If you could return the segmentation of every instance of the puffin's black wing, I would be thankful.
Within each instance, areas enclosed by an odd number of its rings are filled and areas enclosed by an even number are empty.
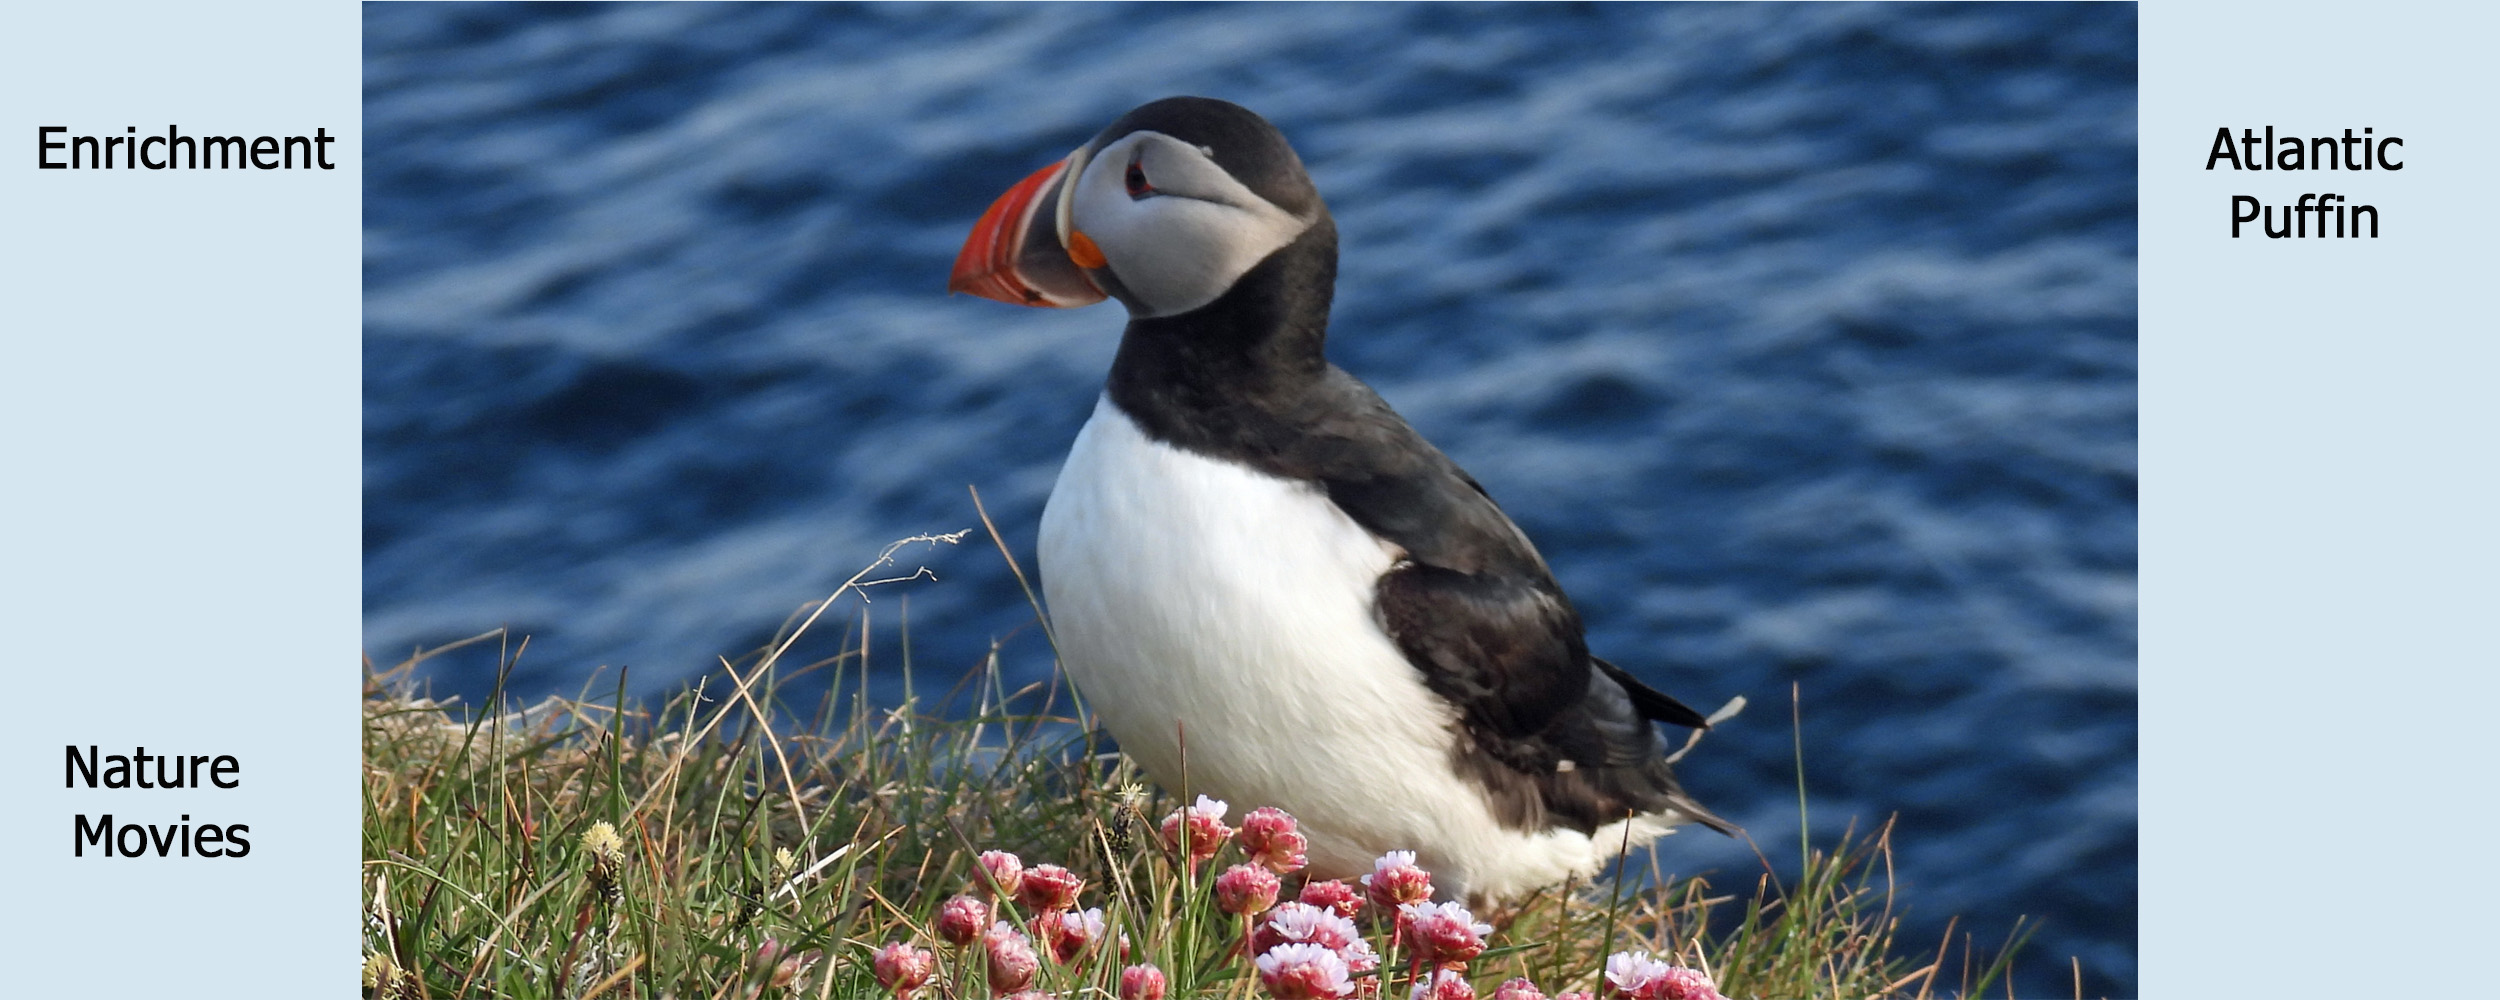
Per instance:
[[[1489,786],[1504,821],[1526,830],[1562,825],[1588,832],[1624,816],[1673,808],[1727,834],[1736,829],[1686,797],[1669,771],[1653,720],[1705,728],[1704,716],[1587,652],[1582,622],[1533,545],[1475,481],[1352,377],[1332,369],[1294,460],[1357,524],[1402,548],[1405,557],[1379,581],[1376,598],[1381,623],[1435,693],[1458,706],[1465,731],[1458,764]]]

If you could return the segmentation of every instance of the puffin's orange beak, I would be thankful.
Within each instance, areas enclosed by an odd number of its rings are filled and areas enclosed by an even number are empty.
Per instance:
[[[1014,304],[1065,308],[1093,304],[1107,297],[1070,256],[1066,234],[1060,233],[1064,183],[1074,183],[1071,167],[1081,171],[1083,149],[1032,174],[997,198],[975,225],[952,268],[948,289]],[[1072,234],[1080,245],[1090,251],[1093,245],[1080,234]],[[1091,255],[1096,266],[1102,263],[1098,250]]]

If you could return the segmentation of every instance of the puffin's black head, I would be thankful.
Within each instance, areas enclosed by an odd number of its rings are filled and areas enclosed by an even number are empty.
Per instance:
[[[1136,318],[1170,316],[1195,310],[1218,298],[1252,267],[1327,220],[1327,211],[1300,160],[1280,132],[1258,115],[1228,101],[1176,96],[1146,104],[1127,113],[1065,159],[1034,174],[1001,196],[977,224],[956,262],[949,288],[1023,305],[1069,307],[1117,296]]]
[[[1238,105],[1218,99],[1183,96],[1158,100],[1130,111],[1098,134],[1088,147],[1099,151],[1137,132],[1158,132],[1199,151],[1253,194],[1278,208],[1299,216],[1316,216],[1326,210],[1300,159],[1281,132],[1259,115]]]

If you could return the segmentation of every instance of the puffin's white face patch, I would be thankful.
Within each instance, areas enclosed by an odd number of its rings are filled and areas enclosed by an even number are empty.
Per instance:
[[[1126,136],[1093,154],[1076,180],[1070,214],[1074,228],[1090,237],[1107,260],[1109,270],[1129,292],[1131,312],[1140,318],[1180,314],[1204,306],[1228,290],[1244,273],[1308,229],[1311,223],[1261,198],[1216,164],[1205,150],[1157,132],[1143,131]],[[1148,190],[1131,195],[1132,167]]]

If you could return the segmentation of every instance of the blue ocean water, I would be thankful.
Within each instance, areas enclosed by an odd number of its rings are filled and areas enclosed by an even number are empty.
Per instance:
[[[1705,709],[1740,693],[1754,702],[1680,767],[1690,789],[1787,857],[1798,824],[1788,699],[1797,690],[1813,828],[1820,837],[1894,816],[1908,940],[1934,942],[1949,916],[1985,944],[2026,915],[2042,926],[2016,983],[2023,995],[2068,995],[2073,955],[2092,995],[2135,993],[2135,16],[2132,6],[710,6],[369,6],[366,13],[366,644],[377,662],[504,624],[532,637],[514,684],[525,694],[578,691],[596,668],[630,665],[636,689],[657,694],[749,649],[900,536],[974,527],[973,485],[1022,560],[1061,456],[1093,404],[1123,320],[1116,307],[1029,311],[942,292],[954,250],[991,197],[1139,102],[1181,92],[1228,98],[1268,115],[1295,142],[1338,221],[1344,252],[1330,350],[1481,480],[1541,546],[1590,624],[1592,648]],[[1016,677],[1047,678],[1050,660],[1004,561],[977,536],[958,548],[905,552],[940,578],[885,590],[872,611],[888,643],[907,598],[913,662],[923,677],[973,668],[996,640]],[[1758,863],[1743,846],[1698,833],[1669,839],[1662,862],[1747,883]],[[437,691],[482,693],[492,654],[432,661]]]

